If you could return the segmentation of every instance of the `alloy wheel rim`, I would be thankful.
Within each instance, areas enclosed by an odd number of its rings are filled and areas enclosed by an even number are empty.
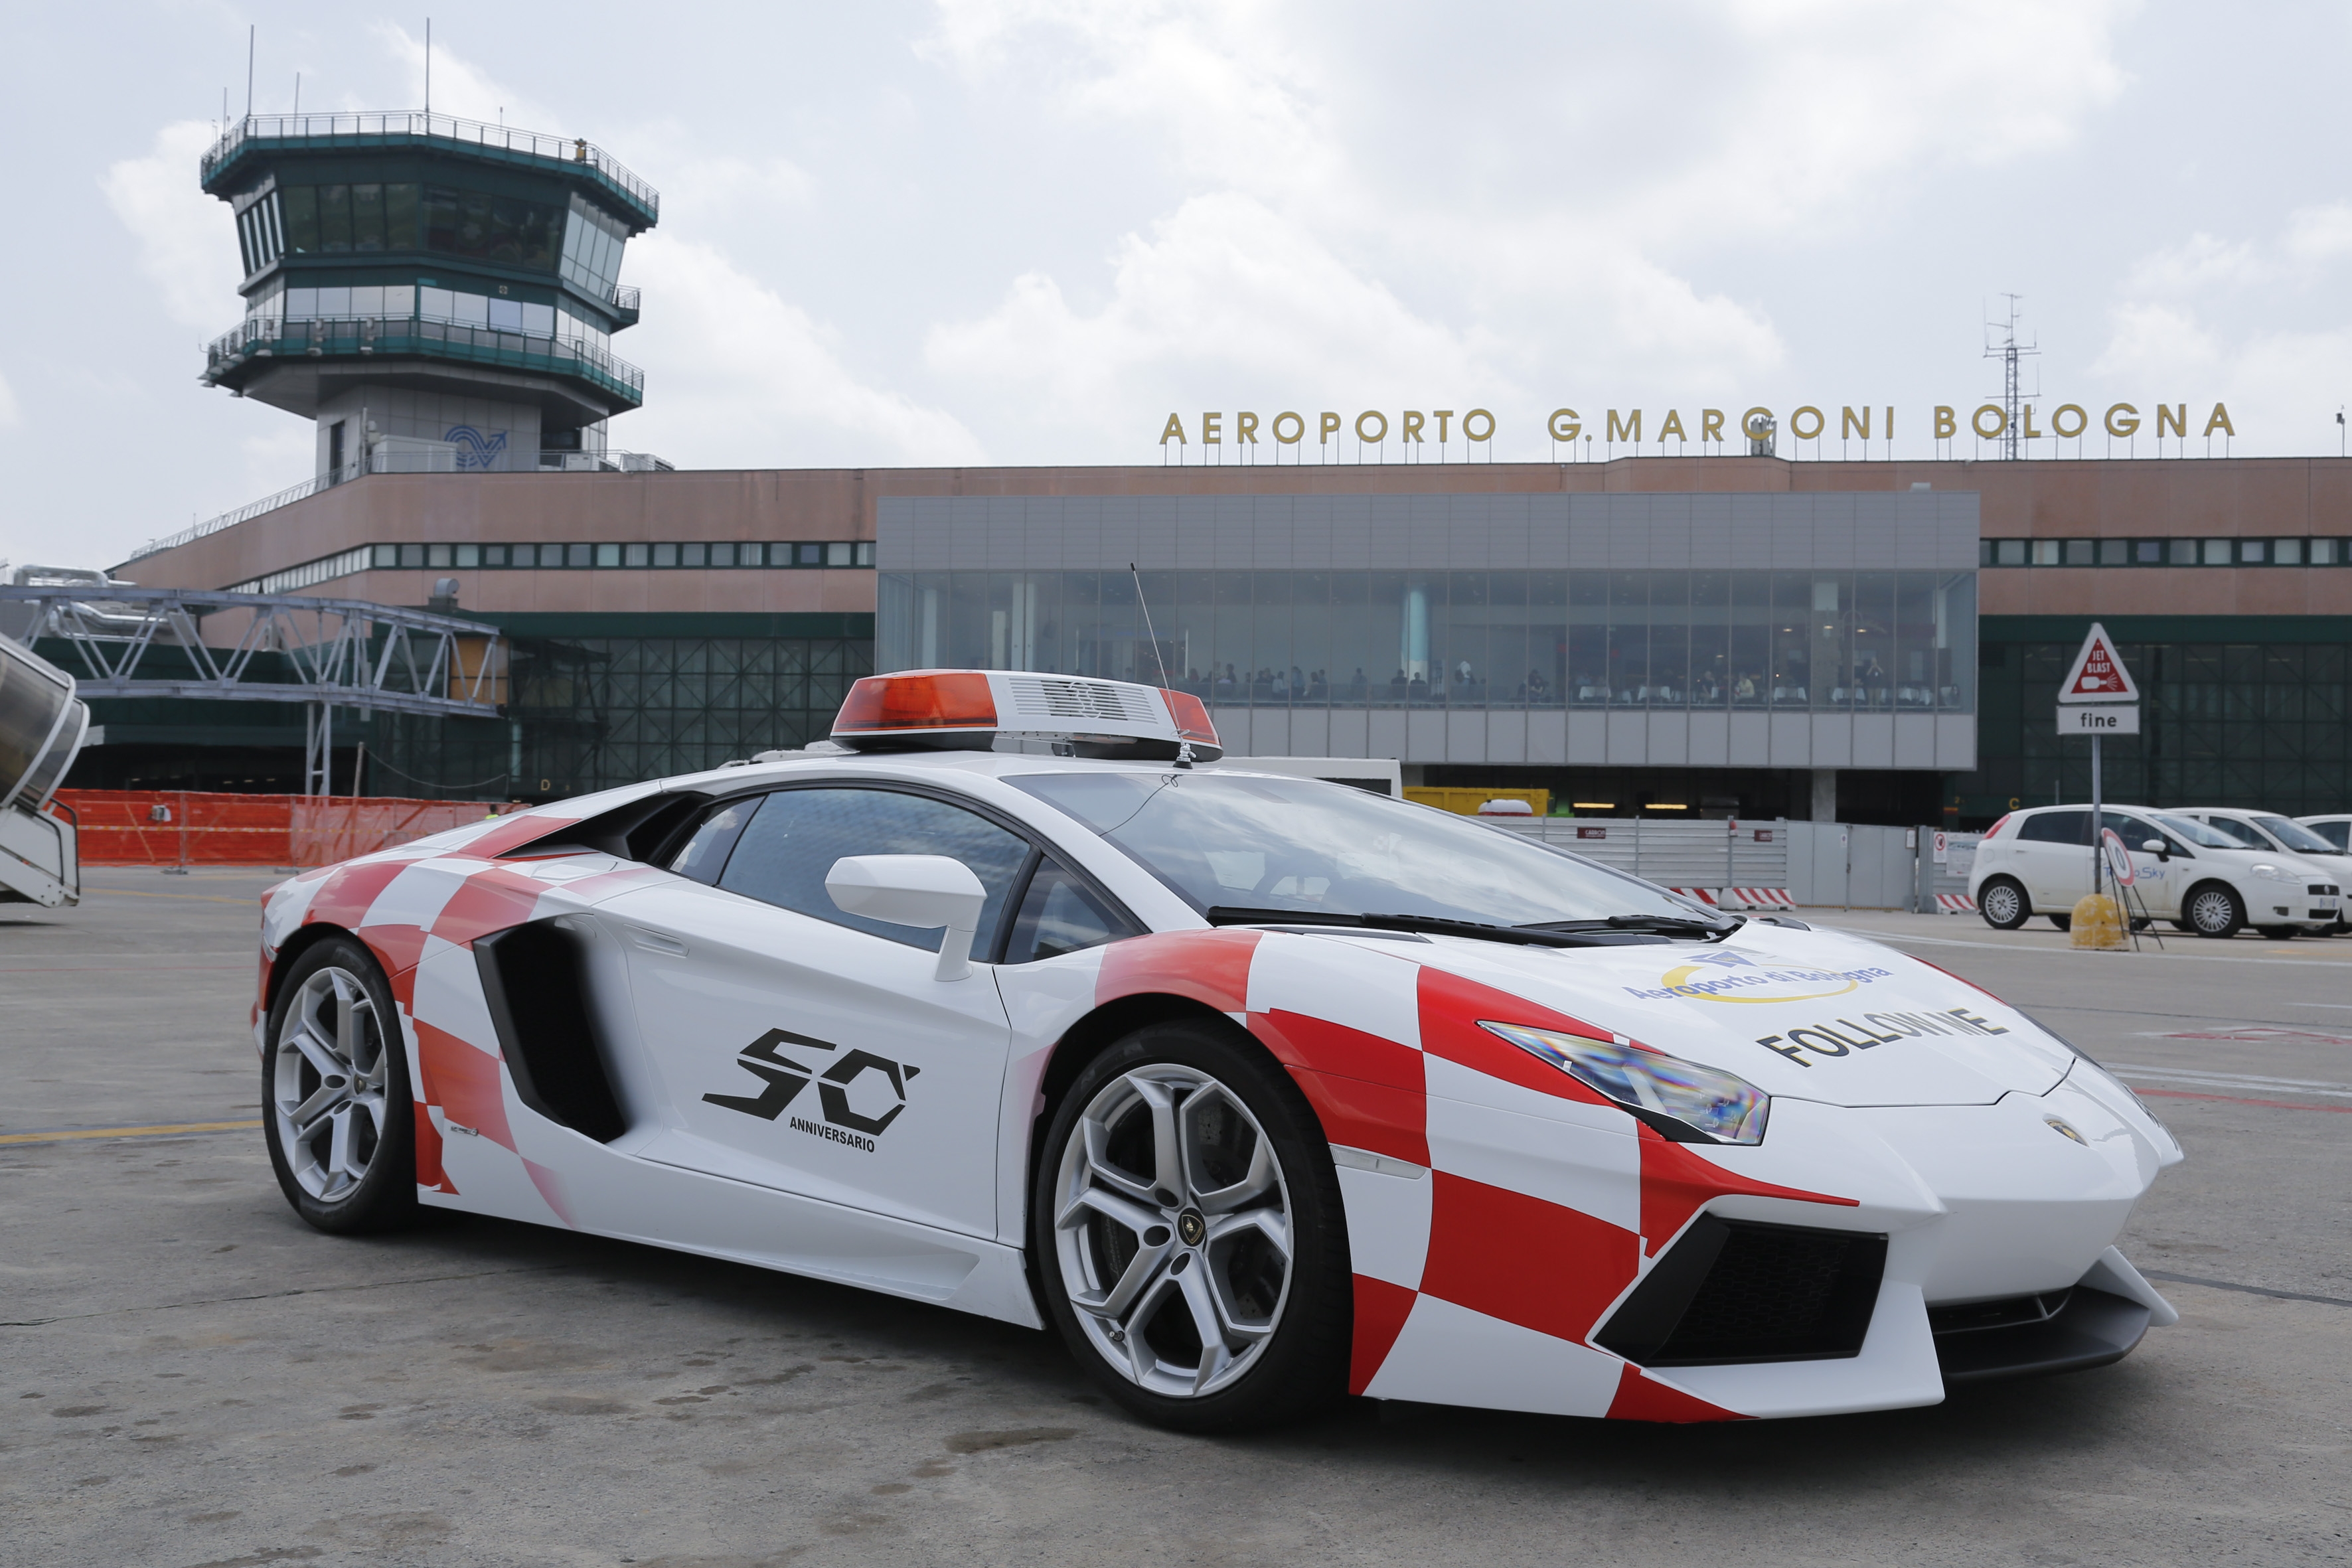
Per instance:
[[[1207,1073],[1160,1063],[1122,1075],[1099,1089],[1070,1131],[1058,1168],[1054,1218],[1055,1244],[1066,1295],[1089,1342],[1110,1365],[1140,1387],[1169,1397],[1204,1398],[1244,1377],[1271,1342],[1286,1302],[1294,1247],[1286,1176],[1263,1128],[1232,1091]]]
[[[2003,884],[1997,886],[1986,895],[1986,909],[1995,921],[2004,922],[2015,916],[2018,898],[2012,889]]]
[[[281,1148],[297,1182],[310,1197],[329,1204],[347,1197],[366,1176],[384,1136],[388,1068],[383,1023],[364,983],[349,970],[330,966],[306,978],[285,1015],[272,1065],[271,1106]]]
[[[2210,890],[2197,897],[2192,906],[2192,918],[2200,930],[2210,931],[2221,930],[2229,923],[2231,911],[2227,895]]]

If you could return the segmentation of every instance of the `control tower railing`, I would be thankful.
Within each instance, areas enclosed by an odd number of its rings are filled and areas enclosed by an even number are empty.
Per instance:
[[[230,128],[201,159],[200,176],[206,184],[243,152],[259,145],[298,144],[305,147],[381,146],[386,139],[461,144],[469,151],[516,161],[555,162],[583,166],[640,206],[649,218],[658,216],[659,194],[648,184],[603,150],[582,139],[560,137],[417,111],[248,116]]]
[[[208,345],[205,382],[219,384],[257,358],[341,355],[416,356],[576,376],[593,383],[633,408],[643,402],[644,374],[639,368],[583,339],[537,336],[518,331],[410,317],[289,319],[255,315]]]

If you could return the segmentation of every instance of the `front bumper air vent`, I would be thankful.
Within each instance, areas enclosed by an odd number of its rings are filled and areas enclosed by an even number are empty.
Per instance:
[[[1595,1342],[1637,1364],[1656,1367],[1844,1358],[1858,1354],[1870,1324],[1885,1265],[1887,1239],[1882,1235],[1723,1219],[1702,1215],[1660,1259],[1595,1338]]]

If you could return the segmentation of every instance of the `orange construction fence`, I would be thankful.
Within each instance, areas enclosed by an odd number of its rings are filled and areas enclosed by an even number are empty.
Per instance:
[[[77,817],[79,859],[84,866],[321,866],[401,844],[517,808],[508,805],[379,797],[322,797],[201,792],[68,790],[55,795]]]

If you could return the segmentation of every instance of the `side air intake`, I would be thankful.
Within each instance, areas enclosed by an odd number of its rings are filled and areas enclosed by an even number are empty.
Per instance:
[[[1724,1219],[1710,1215],[1700,1216],[1658,1261],[1596,1337],[1596,1343],[1643,1366],[1665,1366],[1845,1358],[1859,1353],[1874,1309],[1887,1249],[1885,1236]]]
[[[550,920],[520,925],[475,941],[473,949],[491,1018],[519,1097],[532,1111],[602,1142],[610,1142],[626,1131],[627,1123],[607,1074],[591,1012],[581,939]]]

